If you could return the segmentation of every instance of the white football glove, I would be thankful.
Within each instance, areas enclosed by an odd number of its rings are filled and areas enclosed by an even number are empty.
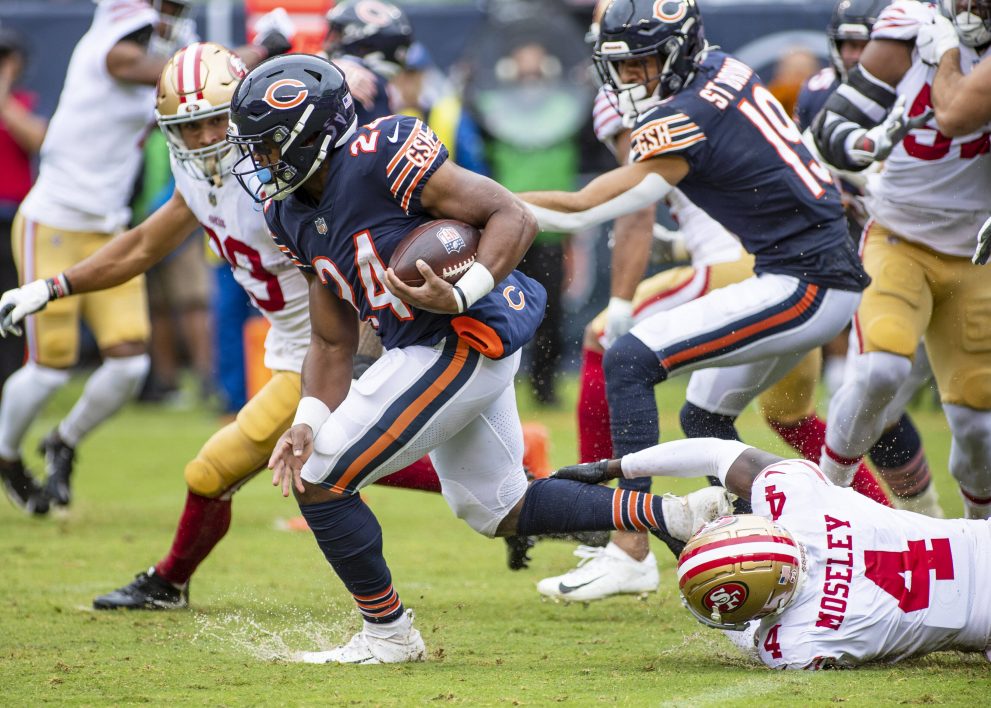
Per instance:
[[[295,25],[285,9],[278,7],[259,18],[254,26],[255,35],[254,43],[265,47],[271,56],[287,53],[291,48],[291,43],[296,33]]]
[[[620,337],[626,334],[633,327],[633,303],[629,300],[617,297],[610,297],[606,313],[606,322],[604,336],[606,349],[610,346]]]
[[[46,280],[39,279],[21,287],[6,291],[0,298],[0,336],[6,337],[10,333],[18,336],[22,335],[21,321],[28,315],[39,311],[45,308],[51,298],[50,289]]]
[[[866,131],[856,139],[849,153],[849,157],[855,162],[862,165],[885,160],[896,146],[903,140],[910,130],[924,126],[934,115],[933,109],[929,108],[923,114],[909,118],[905,106],[906,100],[904,96],[899,96],[888,115],[882,123]]]
[[[959,47],[959,36],[952,22],[947,18],[941,15],[934,15],[932,21],[921,26],[916,39],[916,48],[922,61],[928,65],[937,66],[946,52]]]
[[[655,223],[653,227],[653,238],[651,256],[651,264],[660,265],[690,260],[690,255],[687,250],[683,235],[678,231],[671,230],[659,223]]]
[[[979,231],[977,237],[977,246],[971,261],[976,265],[983,265],[987,264],[991,255],[991,218],[987,219]]]

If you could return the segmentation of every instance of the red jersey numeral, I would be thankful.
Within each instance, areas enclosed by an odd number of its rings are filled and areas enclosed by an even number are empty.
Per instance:
[[[783,655],[782,653],[780,644],[778,640],[778,632],[781,624],[776,624],[770,628],[764,641],[763,647],[773,659],[781,659]]]
[[[911,133],[905,136],[904,143],[906,153],[917,159],[929,161],[942,159],[948,155],[953,144],[954,140],[935,129],[930,129],[935,135],[932,144],[928,145],[920,142]],[[984,133],[976,139],[959,144],[961,159],[971,159],[991,151],[991,143],[989,133]],[[925,84],[916,97],[909,111],[910,118],[921,114],[931,107],[931,88],[929,84]]]
[[[950,580],[954,579],[953,562],[949,538],[935,538],[930,540],[931,549],[927,549],[925,540],[909,541],[907,551],[865,551],[864,556],[866,577],[891,596],[898,600],[898,606],[904,613],[928,608],[930,603],[930,590],[931,578],[930,571],[935,571],[935,580]],[[906,578],[910,573],[910,580],[906,584]]]
[[[769,504],[772,520],[775,521],[782,515],[786,498],[785,494],[776,490],[776,485],[768,485],[765,490],[765,499]]]
[[[248,271],[253,278],[265,287],[266,296],[262,297],[246,288],[248,294],[259,309],[270,312],[281,311],[285,306],[285,299],[277,276],[263,267],[260,253],[252,247],[230,236],[226,236],[223,240],[211,229],[204,224],[203,228],[213,242],[218,253],[222,257],[233,267]]]

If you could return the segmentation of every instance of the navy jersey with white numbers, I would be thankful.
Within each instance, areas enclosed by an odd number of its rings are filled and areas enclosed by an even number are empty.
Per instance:
[[[738,237],[746,250],[755,256],[755,271],[791,275],[821,286],[860,291],[870,282],[849,242],[841,199],[828,171],[813,158],[802,142],[798,128],[751,68],[721,51],[710,51],[689,84],[675,95],[656,104],[638,117],[631,138],[633,160],[639,161],[669,155],[685,158],[691,170],[677,186],[696,204]]]
[[[834,69],[828,67],[823,69],[806,81],[801,88],[795,109],[795,118],[799,129],[804,130],[810,127],[815,117],[821,110],[829,97],[841,84]]]
[[[328,174],[320,203],[313,203],[300,189],[281,201],[268,202],[265,217],[277,243],[298,268],[314,275],[376,328],[386,349],[418,344],[431,345],[456,332],[493,359],[507,356],[531,339],[543,315],[546,296],[541,285],[516,271],[461,316],[437,314],[415,309],[398,299],[384,285],[385,270],[395,248],[409,231],[435,218],[424,212],[419,199],[425,184],[449,156],[446,147],[422,121],[404,116],[387,116],[359,128],[348,142],[328,155]]]

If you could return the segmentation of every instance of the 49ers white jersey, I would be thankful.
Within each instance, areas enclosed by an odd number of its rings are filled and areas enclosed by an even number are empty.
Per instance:
[[[155,87],[120,82],[109,74],[106,61],[110,49],[124,37],[158,21],[158,15],[145,0],[106,0],[97,5],[92,24],[74,49],[57,107],[49,125],[42,147],[38,179],[21,207],[25,216],[48,226],[67,230],[110,233],[126,225],[130,215],[128,203],[141,161],[141,142],[154,122]]]
[[[265,341],[265,366],[271,370],[299,372],[310,340],[307,281],[300,271],[279,248],[270,235],[262,210],[232,176],[228,175],[219,188],[192,176],[173,159],[172,167],[177,189],[208,235],[211,249],[230,264],[234,277],[271,325]]]
[[[690,255],[693,267],[700,268],[718,263],[735,261],[742,257],[743,251],[739,241],[721,225],[687,198],[680,190],[673,189],[666,200],[672,215],[676,220],[687,251]],[[628,128],[617,106],[604,87],[600,87],[593,106],[593,128],[599,141],[615,155],[617,137]]]
[[[991,595],[985,589],[991,581],[991,521],[941,520],[881,506],[850,489],[833,486],[815,464],[797,459],[779,462],[762,471],[753,484],[752,503],[754,513],[772,519],[788,530],[804,550],[804,576],[792,601],[780,615],[762,618],[756,636],[759,659],[772,668],[811,669],[854,666],[873,661],[892,662],[920,653],[942,650],[986,651],[991,644]]]
[[[976,234],[987,216],[991,191],[991,165],[989,161],[989,125],[976,133],[963,137],[949,138],[939,132],[933,118],[924,128],[911,131],[887,159],[866,203],[871,215],[884,226],[908,239],[948,255],[969,258],[974,250]],[[921,23],[928,23],[939,11],[934,6],[908,0],[898,0],[883,11],[873,28],[872,39],[914,41]],[[911,116],[919,115],[932,106],[931,91],[935,68],[923,63],[913,50],[913,63],[896,88],[898,96],[904,96]],[[960,67],[968,75],[984,55],[960,44]]]

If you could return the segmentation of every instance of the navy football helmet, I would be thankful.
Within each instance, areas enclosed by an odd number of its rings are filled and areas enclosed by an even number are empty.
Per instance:
[[[879,15],[892,0],[839,0],[833,10],[827,29],[828,42],[831,64],[841,80],[846,80],[847,72],[840,54],[840,44],[845,41],[868,41],[873,27]]]
[[[652,102],[675,94],[690,82],[707,47],[704,35],[701,15],[695,0],[614,0],[606,9],[599,24],[599,36],[592,56],[602,82],[614,90],[619,100],[619,107],[624,113],[639,112]],[[639,83],[623,83],[616,62],[640,59],[646,80]]]
[[[327,13],[328,33],[324,45],[325,50],[331,58],[342,53],[363,59],[375,70],[390,78],[405,67],[407,54],[413,38],[412,26],[406,14],[401,8],[382,0],[356,0],[335,6]]]
[[[288,54],[269,59],[259,64],[240,81],[231,100],[227,140],[241,149],[242,155],[231,172],[258,203],[270,198],[279,200],[293,192],[317,170],[331,150],[344,144],[357,129],[353,100],[342,72],[329,61],[312,55]],[[255,186],[252,178],[257,179],[261,185]]]

